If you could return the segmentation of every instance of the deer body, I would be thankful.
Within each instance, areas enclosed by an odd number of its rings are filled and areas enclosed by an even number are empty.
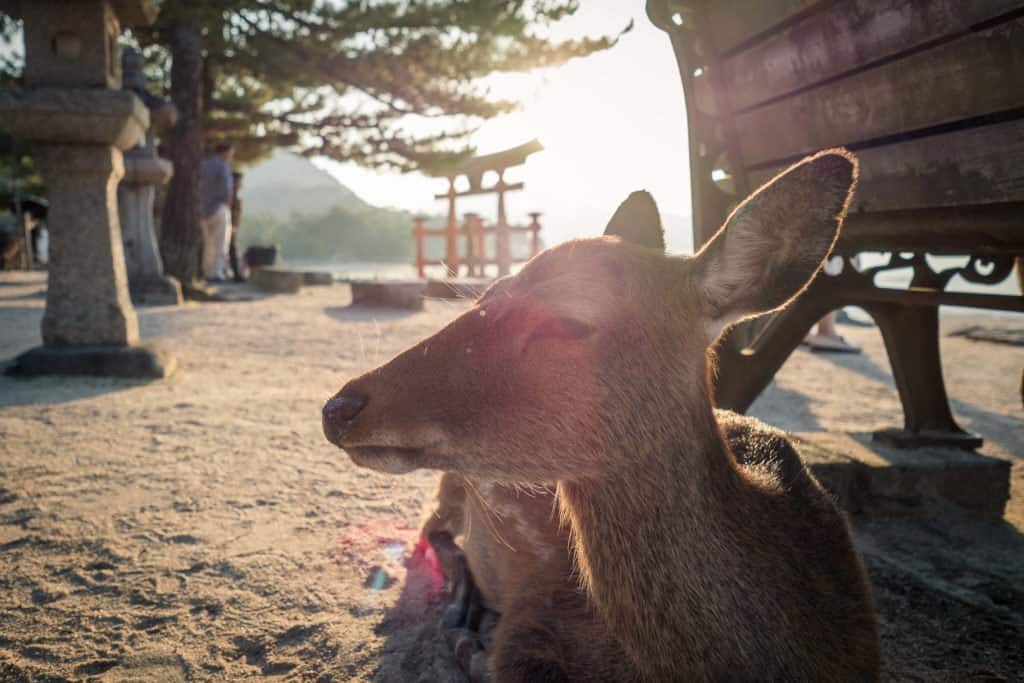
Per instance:
[[[736,468],[720,440],[715,438],[685,454],[671,448],[637,455],[633,465],[596,484],[560,483],[557,495],[576,535],[582,575],[596,606],[643,672],[645,680],[862,681],[878,679],[878,659],[875,617],[861,564],[853,548],[845,521],[802,465],[788,482],[779,467]],[[694,458],[707,458],[707,466],[696,479],[691,464]],[[663,483],[686,481],[686,496]],[[642,508],[646,525],[638,535],[634,526]],[[708,412],[708,433],[717,436],[713,416]],[[777,444],[793,452],[781,434]],[[715,509],[714,520],[706,512]]]
[[[543,681],[582,680],[611,683],[638,680],[636,672],[617,639],[612,636],[607,624],[595,614],[592,605],[579,585],[571,561],[567,528],[560,524],[557,499],[550,489],[503,485],[494,482],[470,481],[446,472],[439,488],[437,505],[423,526],[423,537],[430,538],[439,532],[461,538],[466,563],[487,607],[501,614],[489,648],[491,676],[496,681]]]
[[[625,652],[631,675],[650,681],[777,680],[877,680],[879,667],[877,627],[869,586],[844,518],[800,463],[789,442],[779,433],[713,413],[706,350],[732,321],[782,307],[813,278],[834,243],[855,183],[856,162],[844,152],[828,152],[801,162],[747,199],[695,258],[665,256],[658,213],[648,195],[636,193],[621,206],[605,232],[617,239],[580,240],[542,252],[516,276],[499,281],[468,311],[440,332],[382,366],[348,383],[324,408],[324,432],[358,464],[397,474],[424,467],[458,473],[474,481],[553,483],[592,616]],[[726,443],[723,432],[751,437]],[[574,613],[580,630],[587,620]]]

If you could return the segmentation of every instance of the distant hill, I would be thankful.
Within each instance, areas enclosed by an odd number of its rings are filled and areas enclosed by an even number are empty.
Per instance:
[[[413,215],[405,211],[373,206],[304,157],[279,149],[268,159],[246,170],[242,188],[243,213],[239,239],[243,247],[255,245],[277,245],[284,260],[411,262],[414,246],[412,234]]]
[[[325,171],[318,168],[306,158],[284,150],[276,150],[270,158],[246,169],[241,194],[245,213],[268,213],[278,218],[284,218],[293,213],[310,215],[321,214],[335,208],[358,210],[370,208],[367,203]]]

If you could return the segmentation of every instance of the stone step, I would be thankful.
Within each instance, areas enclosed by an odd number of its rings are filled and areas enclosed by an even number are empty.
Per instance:
[[[914,449],[900,449],[873,442],[870,433],[802,432],[793,435],[802,458],[825,488],[837,498],[837,502],[849,512],[910,512],[951,504],[986,518],[997,520],[1003,516],[1010,489],[1010,462],[956,448],[933,447]]]
[[[421,280],[350,280],[353,305],[377,306],[413,310],[422,310],[424,306],[423,302],[424,298],[425,282]]]
[[[304,277],[302,272],[278,267],[267,266],[253,269],[250,278],[250,283],[263,291],[277,293],[297,293],[304,283]]]

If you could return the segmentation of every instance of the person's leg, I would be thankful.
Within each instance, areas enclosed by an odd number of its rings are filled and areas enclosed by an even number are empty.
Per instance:
[[[226,279],[226,272],[227,264],[226,260],[228,243],[230,238],[230,212],[227,206],[223,206],[217,211],[215,240],[216,260],[216,273],[215,277],[219,279]]]
[[[216,213],[215,215],[201,219],[202,235],[202,274],[205,279],[212,279],[216,277],[216,252],[214,240]]]
[[[827,313],[818,323],[817,330],[819,335],[830,337],[838,337],[835,325],[835,319],[836,315],[834,311]]]
[[[838,334],[835,324],[836,315],[834,311],[827,314],[818,321],[816,333],[809,333],[803,343],[814,351],[837,352],[857,353],[861,351]]]
[[[232,227],[230,231],[229,256],[229,260],[231,269],[231,275],[236,282],[240,282],[244,280],[240,267],[237,249],[237,231]]]

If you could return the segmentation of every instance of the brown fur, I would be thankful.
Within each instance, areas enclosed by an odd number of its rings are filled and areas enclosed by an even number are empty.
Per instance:
[[[836,238],[855,180],[855,162],[845,153],[831,152],[804,161],[747,200],[696,258],[667,257],[658,250],[609,238],[577,241],[543,252],[516,276],[496,283],[473,308],[436,335],[345,386],[338,395],[366,402],[360,414],[327,432],[358,464],[398,473],[421,467],[458,472],[473,480],[554,483],[581,581],[599,619],[621,645],[636,673],[646,680],[876,680],[879,674],[877,630],[870,590],[844,518],[801,464],[783,435],[759,429],[747,449],[752,463],[741,470],[721,431],[747,428],[715,418],[707,376],[707,347],[734,320],[783,306],[813,278]]]
[[[472,576],[487,607],[501,614],[489,647],[491,673],[496,681],[538,681],[585,680],[597,683],[636,680],[636,672],[619,644],[593,610],[573,571],[567,530],[560,524],[556,498],[552,489],[469,481],[448,471],[441,478],[436,505],[422,527],[425,538],[442,531],[459,538]]]

